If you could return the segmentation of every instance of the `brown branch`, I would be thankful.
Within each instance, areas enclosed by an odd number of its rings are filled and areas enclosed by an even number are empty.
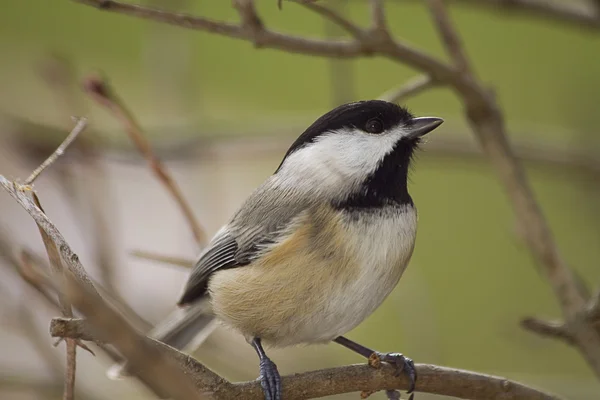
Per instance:
[[[66,279],[65,292],[71,301],[86,317],[92,329],[96,334],[99,341],[109,343],[115,346],[131,366],[132,373],[162,398],[171,397],[175,399],[190,400],[202,398],[188,377],[175,365],[171,359],[148,343],[148,339],[136,331],[123,317],[106,305],[100,297],[93,294],[71,274],[67,274]]]
[[[193,267],[196,261],[192,259],[189,259],[164,255],[140,250],[136,250],[131,252],[132,255],[138,258],[148,260],[169,264],[184,268],[189,269]]]
[[[414,96],[427,90],[437,85],[438,84],[427,75],[422,76],[419,76],[411,80],[397,88],[392,89],[386,92],[379,97],[382,100],[394,103],[399,103],[412,96]]]
[[[64,287],[65,293],[69,301],[86,316],[100,340],[113,344],[125,357],[135,370],[135,374],[150,388],[160,395],[169,395],[176,399],[199,399],[198,394],[190,383],[188,378],[175,367],[167,357],[147,344],[146,339],[135,331],[119,314],[106,305],[95,289],[79,260],[78,256],[72,251],[62,235],[47,217],[16,183],[11,182],[0,175],[0,184],[29,214],[59,250],[61,256],[67,267],[64,271],[65,282]],[[61,290],[56,288],[57,292]]]
[[[325,19],[329,21],[338,26],[355,38],[361,38],[365,33],[365,31],[347,19],[343,17],[340,13],[316,3],[308,3],[301,0],[293,0],[306,8],[320,15]]]
[[[483,7],[490,8],[494,10],[504,11],[519,15],[524,15],[534,17],[543,20],[549,20],[569,25],[581,29],[600,29],[600,13],[591,1],[578,1],[546,0],[450,0],[454,3],[467,5],[477,7]]]
[[[478,7],[490,9],[496,11],[501,11],[517,15],[522,15],[537,18],[543,21],[553,21],[574,27],[580,29],[600,29],[600,12],[597,11],[600,7],[595,7],[599,0],[575,1],[549,0],[446,0],[450,3],[460,5]],[[320,0],[298,0],[304,3],[315,3]]]
[[[99,104],[107,108],[117,119],[123,125],[131,140],[140,152],[146,159],[152,171],[173,197],[180,208],[185,218],[191,229],[197,244],[201,246],[205,243],[206,237],[190,206],[185,200],[180,188],[162,163],[156,156],[137,122],[115,93],[110,89],[105,81],[98,77],[89,77],[85,83],[85,89],[90,96]]]
[[[370,0],[372,26],[373,31],[378,31],[387,33],[385,14],[383,0]]]
[[[51,165],[63,154],[66,149],[87,126],[87,119],[83,118],[79,118],[76,125],[70,133],[58,148],[37,168],[33,172],[25,181],[24,185],[31,185],[35,180],[45,169]]]
[[[66,339],[66,365],[64,385],[63,400],[73,400],[75,391],[76,357],[77,342],[72,339]],[[39,230],[49,259],[52,272],[56,279],[62,282],[64,271],[60,254],[55,244],[50,236],[38,225]],[[61,311],[63,315],[68,318],[72,318],[73,314],[71,305],[62,293],[58,291],[58,298]],[[31,192],[33,201],[40,210],[44,212],[38,197],[35,192]]]
[[[76,363],[76,357],[77,341],[73,339],[65,339],[66,347],[66,366],[64,386],[63,400],[73,400],[75,397]]]
[[[586,318],[590,321],[595,323],[600,322],[600,290],[595,292],[595,293],[589,301],[585,310],[586,314]]]
[[[571,345],[576,344],[564,323],[556,321],[547,321],[536,318],[529,317],[522,320],[520,324],[522,328],[538,335],[561,340]]]
[[[386,365],[379,369],[375,369],[365,364],[359,364],[292,375],[283,377],[283,392],[286,399],[307,399],[345,393],[365,391],[378,391],[391,388],[407,390],[409,383],[405,377],[394,377],[393,369]],[[417,391],[451,396],[467,399],[558,399],[556,397],[501,378],[460,370],[424,364],[416,364],[418,374]],[[244,398],[244,400],[265,399],[259,384],[257,381],[225,385],[218,380],[208,386],[199,386],[214,392],[213,397],[219,399]],[[55,337],[67,337],[85,339],[94,339],[85,320],[77,319],[71,320],[56,318],[51,322],[51,335]],[[164,349],[169,351],[172,357],[178,360],[185,372],[193,376],[198,376],[197,371],[205,368],[198,362],[169,347],[163,345]],[[207,385],[204,380],[201,385]]]
[[[451,23],[449,15],[443,0],[426,0],[439,34],[451,58],[458,69],[462,73],[470,76],[474,75],[462,45],[461,40],[458,34]]]
[[[168,24],[258,43],[260,48],[267,48],[278,49],[293,53],[307,54],[325,57],[352,58],[374,54],[376,49],[379,49],[378,53],[384,56],[392,58],[403,58],[406,63],[414,68],[428,70],[434,77],[444,80],[457,74],[455,70],[427,54],[404,43],[384,40],[378,35],[368,32],[359,40],[347,41],[310,39],[284,34],[270,30],[264,27],[257,33],[250,34],[248,30],[239,25],[214,20],[202,17],[170,12],[112,0],[71,0],[75,2],[95,7],[102,10],[151,20]]]

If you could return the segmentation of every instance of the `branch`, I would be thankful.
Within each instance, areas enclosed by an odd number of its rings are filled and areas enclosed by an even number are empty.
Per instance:
[[[406,100],[408,97],[412,97],[433,87],[439,85],[427,75],[419,76],[409,81],[398,88],[389,90],[379,97],[382,100],[394,103],[399,103]]]
[[[140,335],[117,313],[107,306],[97,292],[86,273],[77,256],[66,242],[63,236],[47,217],[25,193],[18,184],[11,182],[4,177],[0,175],[0,185],[26,210],[39,226],[49,237],[58,249],[62,258],[66,265],[65,276],[65,293],[72,304],[88,317],[92,326],[98,333],[99,338],[114,345],[125,357],[135,370],[137,375],[146,385],[159,394],[170,394],[176,399],[198,399],[198,394],[190,385],[187,378],[175,367],[171,364],[170,360],[147,344],[145,339]]]
[[[383,0],[370,0],[371,12],[372,28],[373,30],[387,33]]]
[[[476,7],[485,7],[497,10],[506,11],[515,14],[521,14],[545,20],[550,20],[561,23],[570,25],[580,29],[600,29],[600,13],[592,1],[583,1],[531,0],[451,0],[457,4],[463,4]]]
[[[160,180],[175,200],[180,208],[191,229],[197,244],[200,245],[205,244],[206,236],[189,205],[185,200],[181,190],[163,164],[155,155],[149,143],[142,132],[140,126],[115,93],[111,91],[106,82],[98,77],[91,77],[86,80],[84,87],[90,96],[99,104],[105,107],[121,122],[132,141],[146,159],[156,177]]]
[[[181,267],[188,269],[192,268],[196,262],[195,260],[178,257],[168,256],[151,252],[144,251],[140,250],[136,250],[130,253],[135,257],[147,260],[156,261]]]
[[[588,303],[586,309],[586,317],[589,321],[594,322],[600,322],[600,290],[598,290],[592,297]]]
[[[378,391],[392,388],[407,390],[409,383],[406,377],[395,377],[393,368],[385,363],[379,370],[364,364],[358,364],[297,374],[282,377],[285,399],[307,399],[360,391]],[[416,368],[418,372],[417,391],[450,396],[466,399],[558,399],[558,397],[535,390],[518,383],[501,378],[467,371],[417,363]],[[221,399],[242,398],[246,400],[264,400],[264,395],[258,382],[254,381],[227,385],[216,383],[222,386],[209,386],[214,398]],[[68,337],[84,339],[94,339],[85,320],[77,319],[71,320],[56,318],[51,322],[51,335],[55,337]],[[186,373],[197,376],[197,370],[205,368],[198,362],[167,346],[162,345],[174,358],[178,359]]]
[[[564,323],[556,321],[547,321],[536,318],[531,317],[521,320],[521,327],[531,332],[544,337],[547,337],[561,340],[571,345],[575,344],[574,340]]]
[[[470,66],[459,36],[451,23],[449,15],[443,0],[426,0],[431,13],[436,23],[435,24],[446,48],[454,63],[460,72],[467,75],[472,76],[473,72]]]
[[[37,168],[33,172],[25,181],[24,185],[31,185],[35,180],[45,169],[51,165],[63,154],[66,149],[87,126],[87,119],[83,118],[77,119],[77,124],[66,138],[58,148]]]
[[[360,39],[365,33],[365,31],[352,22],[345,18],[339,13],[329,8],[322,6],[317,3],[312,3],[306,2],[302,0],[292,0],[295,2],[316,13],[320,15],[324,18],[330,21],[341,28],[345,31],[349,33],[352,37]]]
[[[71,0],[78,3],[92,6],[101,10],[132,16],[195,30],[213,33],[256,43],[262,48],[280,49],[287,52],[326,57],[353,58],[377,53],[390,58],[402,58],[406,63],[414,68],[431,71],[431,75],[441,80],[457,75],[454,69],[437,60],[433,57],[404,43],[389,41],[382,42],[380,37],[371,33],[366,33],[361,40],[346,41],[310,39],[279,33],[263,27],[259,32],[250,33],[243,26],[196,16],[169,12],[112,0]]]

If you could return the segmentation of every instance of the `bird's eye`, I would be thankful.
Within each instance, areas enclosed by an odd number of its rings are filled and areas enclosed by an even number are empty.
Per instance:
[[[376,134],[383,132],[384,128],[383,122],[379,119],[377,118],[373,118],[369,120],[368,120],[365,126],[365,131],[369,133]]]

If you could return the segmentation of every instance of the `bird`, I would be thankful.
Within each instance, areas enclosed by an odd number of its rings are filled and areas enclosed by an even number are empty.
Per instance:
[[[218,322],[242,334],[258,355],[260,372],[259,378],[266,400],[282,400],[281,374],[264,349],[335,342],[367,358],[374,355],[395,367],[397,375],[404,372],[410,379],[409,394],[413,391],[417,377],[413,361],[400,353],[380,353],[352,341],[344,336],[375,311],[397,285],[413,254],[417,231],[417,210],[408,190],[408,177],[413,157],[424,135],[441,126],[443,119],[436,117],[416,117],[404,107],[382,100],[364,100],[340,105],[318,118],[292,143],[274,173],[252,192],[201,253],[187,280],[174,312],[148,335],[183,351],[193,351],[212,331]],[[126,373],[126,364],[114,366],[110,373],[113,377]]]

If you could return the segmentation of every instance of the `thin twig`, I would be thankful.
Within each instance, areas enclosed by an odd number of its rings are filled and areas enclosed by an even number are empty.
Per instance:
[[[72,400],[75,398],[76,364],[76,358],[77,340],[73,339],[65,339],[66,347],[66,369],[65,374],[64,387],[63,400]]]
[[[51,165],[63,154],[66,149],[87,126],[87,118],[79,118],[75,126],[66,138],[61,144],[39,167],[35,169],[29,177],[25,180],[24,185],[27,186],[32,184],[35,180],[45,169]]]
[[[435,22],[435,26],[438,28],[439,34],[450,56],[460,72],[472,76],[473,72],[463,48],[460,37],[452,25],[444,0],[426,0]]]
[[[543,21],[552,21],[568,25],[575,28],[593,30],[600,29],[600,12],[597,12],[592,0],[584,1],[541,0],[540,0],[448,0],[452,3],[477,7],[490,8],[494,10],[509,12],[514,15],[519,15],[535,17]]]
[[[137,122],[115,93],[111,91],[106,82],[98,77],[89,77],[85,83],[85,89],[96,102],[110,110],[113,115],[121,122],[133,143],[146,159],[156,177],[158,178],[176,201],[191,229],[197,244],[201,246],[205,243],[206,236],[189,205],[185,200],[180,188],[162,163],[156,156]]]
[[[180,257],[169,256],[151,252],[140,250],[135,250],[131,252],[132,256],[142,259],[160,262],[173,265],[184,268],[189,269],[193,267],[196,261],[191,259],[188,259]]]
[[[379,97],[382,100],[394,103],[398,103],[404,101],[408,98],[423,92],[437,85],[438,84],[427,75],[418,76],[397,88],[392,89],[386,92]]]
[[[521,327],[531,332],[542,336],[561,340],[571,345],[575,345],[572,335],[568,331],[564,323],[556,321],[547,321],[536,318],[529,317],[522,320],[521,323]]]
[[[317,3],[312,3],[301,0],[294,0],[295,2],[300,4],[306,8],[320,15],[327,20],[338,26],[355,38],[360,38],[366,32],[362,29],[352,22],[345,18],[337,12],[327,7],[321,5]]]

